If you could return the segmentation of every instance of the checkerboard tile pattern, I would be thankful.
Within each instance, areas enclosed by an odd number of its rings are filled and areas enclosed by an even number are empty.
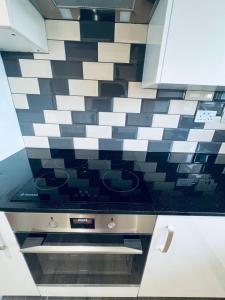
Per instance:
[[[1,52],[2,55],[20,126],[26,147],[39,148],[44,147],[48,148],[118,150],[134,150],[158,152],[173,151],[171,152],[225,153],[225,123],[221,122],[224,111],[225,97],[225,92],[181,90],[143,89],[141,84],[147,33],[147,24],[116,23],[111,21],[82,21],[46,20],[46,24],[48,39],[49,53],[37,53]],[[215,110],[217,115],[213,121],[205,123],[194,123],[195,115],[197,110]]]

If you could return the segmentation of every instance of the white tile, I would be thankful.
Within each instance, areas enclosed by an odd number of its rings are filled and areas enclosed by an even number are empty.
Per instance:
[[[48,39],[59,40],[63,40],[80,41],[80,26],[79,22],[75,21],[71,21],[65,20],[67,21],[61,20],[46,20],[46,28]]]
[[[126,151],[147,151],[148,143],[148,141],[146,140],[138,140],[124,139],[123,142],[123,150]]]
[[[34,59],[57,60],[66,60],[65,50],[64,41],[50,40],[48,40],[48,53],[34,53]]]
[[[103,126],[91,125],[87,125],[86,128],[86,136],[92,138],[112,138],[112,127],[110,126]]]
[[[152,127],[156,127],[171,128],[177,128],[178,126],[180,116],[178,115],[172,115],[158,114],[154,114],[153,116]]]
[[[29,109],[29,105],[27,100],[27,96],[24,94],[12,94],[12,98],[14,103],[15,108],[18,109]]]
[[[214,92],[206,91],[207,92],[203,91],[197,91],[187,90],[185,95],[185,99],[187,100],[191,100],[206,101],[211,101],[213,100]]]
[[[94,138],[73,138],[74,146],[75,149],[83,149],[94,150],[98,150],[99,146],[98,145],[98,139]]]
[[[119,126],[125,126],[126,115],[125,113],[121,113],[103,112],[99,112],[99,125]]]
[[[39,136],[56,137],[60,137],[60,134],[59,125],[55,124],[33,124],[34,132],[35,132],[35,136]]]
[[[103,62],[108,62],[125,63],[129,63],[130,61],[130,44],[114,43],[100,43],[102,42],[98,43],[98,61]]]
[[[193,101],[175,100],[171,100],[170,103],[168,113],[171,114],[175,114],[190,115],[194,115],[197,107],[198,102],[197,101]]]
[[[116,112],[121,112],[136,113],[140,113],[141,107],[141,105],[142,99],[134,98],[114,98],[113,103],[113,111]]]
[[[221,130],[225,130],[225,123],[223,122],[221,122],[221,117],[217,116],[216,116],[213,121],[207,122],[205,123],[204,128],[205,129],[210,129]]]
[[[90,80],[82,80],[70,79],[69,81],[68,79],[69,85],[69,89],[70,95],[75,95],[92,96],[98,96],[98,81]]]
[[[113,63],[108,63],[90,62],[83,62],[83,77],[84,79],[99,80],[113,80],[114,74],[114,68]]]
[[[116,23],[115,26],[115,42],[128,43],[141,43],[145,44],[146,42],[148,26],[149,25],[137,24]]]
[[[37,78],[30,78],[8,77],[11,93],[15,93],[30,94],[40,94],[39,86]]]
[[[80,111],[85,111],[85,107],[84,98],[83,96],[77,96],[57,95],[56,97],[57,109],[59,110],[63,110]]]
[[[222,143],[220,149],[219,150],[219,154],[225,154],[225,143]]]
[[[142,88],[141,82],[129,82],[128,89],[128,97],[133,98],[144,98],[155,99],[156,97],[156,89],[146,89]]]
[[[190,141],[207,142],[211,142],[214,134],[215,130],[211,130],[197,129],[190,129],[187,140]]]
[[[30,148],[49,148],[49,144],[48,139],[47,137],[43,137],[29,136],[23,136],[24,143],[25,147]]]
[[[140,127],[139,126],[138,131],[137,139],[158,140],[162,140],[163,133],[164,129],[162,128],[152,128],[144,127]]]
[[[183,141],[174,141],[171,148],[171,152],[186,153],[194,153],[196,149],[197,145],[197,142],[191,142],[187,141],[189,142]]]
[[[67,111],[62,111],[48,110],[44,110],[44,115],[46,123],[63,124],[72,124],[71,112]]]
[[[23,77],[31,77],[48,78],[52,78],[52,74],[51,65],[49,60],[39,60],[23,59],[19,59],[19,61],[21,72]]]

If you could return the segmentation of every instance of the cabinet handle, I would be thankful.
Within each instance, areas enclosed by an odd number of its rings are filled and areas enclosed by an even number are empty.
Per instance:
[[[2,238],[0,236],[0,251],[2,251],[6,249],[6,247],[3,242]]]
[[[159,251],[163,252],[161,253],[166,253],[169,249],[173,238],[174,232],[173,227],[171,226],[166,226],[167,232],[167,237],[164,245],[162,245],[159,247]]]

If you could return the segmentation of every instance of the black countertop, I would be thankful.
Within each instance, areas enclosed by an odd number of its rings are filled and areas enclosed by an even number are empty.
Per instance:
[[[0,211],[32,212],[62,212],[107,213],[163,214],[206,215],[225,215],[225,155],[180,153],[140,152],[127,152],[84,150],[38,149],[26,149],[19,152],[0,162]]]

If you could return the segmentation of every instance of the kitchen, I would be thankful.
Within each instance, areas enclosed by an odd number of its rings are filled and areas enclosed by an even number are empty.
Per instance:
[[[0,136],[2,141],[0,153],[0,294],[5,300],[9,297],[94,297],[125,298],[174,297],[225,298],[225,218],[224,184],[225,164],[225,84],[223,72],[225,66],[223,41],[225,16],[225,1],[181,0],[92,1],[64,0],[0,0],[0,47],[1,51],[0,70]]]

